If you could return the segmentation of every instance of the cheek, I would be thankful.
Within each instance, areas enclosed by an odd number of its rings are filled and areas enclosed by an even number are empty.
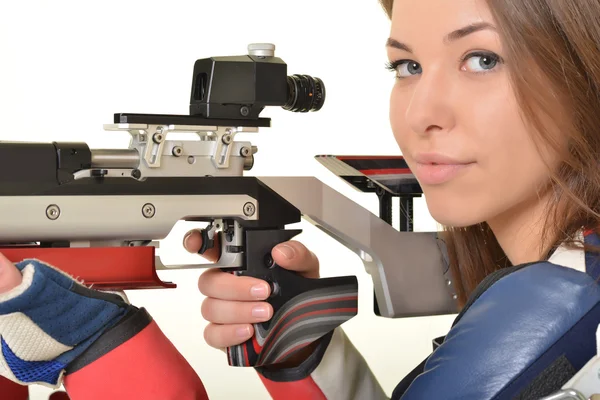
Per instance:
[[[537,136],[521,115],[518,103],[510,91],[505,90],[489,101],[477,106],[472,114],[479,117],[471,121],[478,126],[474,126],[469,130],[477,135],[473,139],[476,146],[476,155],[481,169],[482,179],[486,179],[485,186],[491,197],[499,196],[499,200],[490,200],[490,208],[496,205],[500,209],[531,198],[548,181],[550,172],[546,164],[553,165],[554,161],[548,158],[548,153],[541,153],[535,143]]]

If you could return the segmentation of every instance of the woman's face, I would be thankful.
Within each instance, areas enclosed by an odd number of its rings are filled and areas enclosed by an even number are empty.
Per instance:
[[[396,0],[394,5],[390,38],[388,42],[388,57],[397,78],[391,94],[390,116],[393,133],[408,164],[422,186],[429,210],[434,219],[443,225],[459,227],[471,225],[507,215],[518,207],[537,201],[537,191],[548,183],[549,173],[521,115],[509,81],[509,75],[504,61],[502,46],[485,0],[422,0],[416,1]]]

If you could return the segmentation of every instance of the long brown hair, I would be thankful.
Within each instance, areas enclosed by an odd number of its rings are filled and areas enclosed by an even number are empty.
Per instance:
[[[561,158],[559,168],[551,171],[550,186],[552,197],[544,231],[542,259],[547,258],[552,249],[561,242],[572,248],[580,248],[584,244],[576,240],[576,234],[584,227],[597,229],[600,225],[600,3],[596,0],[556,1],[546,0],[486,0],[496,24],[502,42],[512,85],[524,119],[530,124],[537,143],[550,147]],[[470,294],[488,274],[510,264],[486,222],[462,228],[445,227],[443,234],[448,248],[450,265],[459,301],[463,305]],[[378,0],[388,16],[392,15],[393,0]],[[560,134],[560,138],[548,132],[548,123]]]

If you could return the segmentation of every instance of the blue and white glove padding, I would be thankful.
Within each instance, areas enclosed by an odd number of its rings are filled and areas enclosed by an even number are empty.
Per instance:
[[[101,292],[89,289],[61,271],[40,261],[31,259],[20,262],[15,266],[22,272],[22,282],[17,286],[0,294],[0,375],[22,385],[39,384],[55,388],[60,386],[67,367],[86,350],[104,333],[137,309],[127,303],[126,298],[114,293]]]

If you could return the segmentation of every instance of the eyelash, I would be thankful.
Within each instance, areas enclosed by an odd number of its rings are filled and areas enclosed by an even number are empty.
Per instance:
[[[498,55],[492,52],[476,51],[467,54],[460,60],[461,64],[473,57],[486,57],[491,59],[498,64],[503,64],[504,60]],[[396,79],[405,79],[409,77],[404,77],[398,76],[398,67],[406,63],[414,63],[419,64],[412,60],[406,59],[402,59],[391,62],[386,62],[386,69],[396,73]],[[481,72],[473,72],[476,74],[481,75],[494,72],[494,69],[497,65],[490,70],[485,71]]]

